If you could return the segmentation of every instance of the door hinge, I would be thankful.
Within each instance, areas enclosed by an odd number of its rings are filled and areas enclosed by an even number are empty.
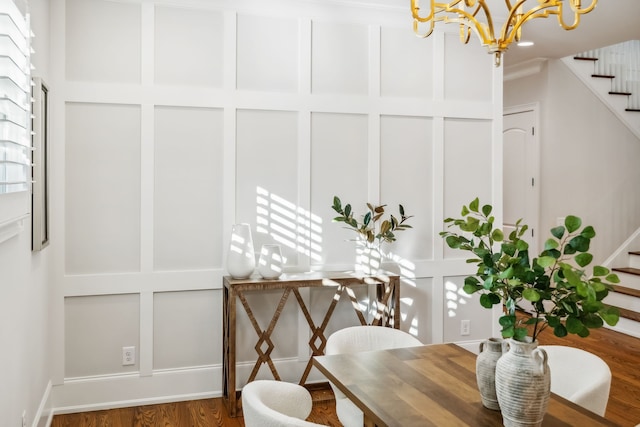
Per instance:
[[[535,186],[535,181],[533,176],[531,179],[531,183],[532,187]]]
[[[535,135],[535,129],[536,128],[532,127],[532,136]]]

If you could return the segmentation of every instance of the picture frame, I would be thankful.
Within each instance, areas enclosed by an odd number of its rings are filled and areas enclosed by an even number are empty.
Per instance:
[[[49,245],[49,159],[50,155],[49,146],[49,113],[48,109],[49,99],[49,90],[47,84],[39,77],[33,77],[32,96],[32,211],[32,251],[40,251]]]

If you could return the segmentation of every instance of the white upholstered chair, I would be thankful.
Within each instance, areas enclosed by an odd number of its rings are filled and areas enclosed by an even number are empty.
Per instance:
[[[551,375],[551,391],[599,415],[604,416],[609,396],[611,381],[611,372],[607,364],[599,357],[581,349],[564,346],[554,345],[550,346],[538,346],[546,351]]]
[[[245,427],[321,427],[323,425],[305,421],[312,409],[312,398],[308,391],[303,387],[297,384],[271,380],[256,380],[245,385],[242,390],[242,409]]]
[[[329,336],[325,348],[325,355],[351,353],[418,346],[424,345],[418,339],[406,332],[393,328],[374,326],[356,326],[338,330]],[[332,383],[331,386],[335,395],[337,416],[344,427],[363,427],[363,413],[336,387]]]

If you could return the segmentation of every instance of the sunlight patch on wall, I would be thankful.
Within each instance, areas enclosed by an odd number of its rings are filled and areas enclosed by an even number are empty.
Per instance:
[[[417,337],[418,335],[418,319],[415,317],[414,317],[411,322],[411,324],[409,328],[409,333],[412,335]]]
[[[465,293],[462,287],[458,287],[458,285],[448,280],[445,284],[445,295],[447,311],[447,316],[451,318],[456,316],[457,311],[464,305],[468,304],[471,296]]]
[[[320,254],[322,249],[322,219],[292,202],[259,186],[256,189],[256,229],[257,233],[265,234],[271,237],[275,242],[317,261],[321,260]]]

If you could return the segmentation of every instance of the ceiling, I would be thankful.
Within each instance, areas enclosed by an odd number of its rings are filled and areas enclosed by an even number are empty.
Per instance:
[[[536,19],[525,24],[522,31],[522,39],[534,41],[535,45],[531,47],[525,47],[511,46],[504,56],[504,65],[509,66],[537,58],[559,58],[591,49],[607,46],[629,40],[640,40],[640,0],[599,0],[595,9],[588,14],[582,16],[580,24],[576,29],[569,31],[562,30],[555,16],[544,19]],[[589,0],[583,0],[583,4],[587,4]]]

